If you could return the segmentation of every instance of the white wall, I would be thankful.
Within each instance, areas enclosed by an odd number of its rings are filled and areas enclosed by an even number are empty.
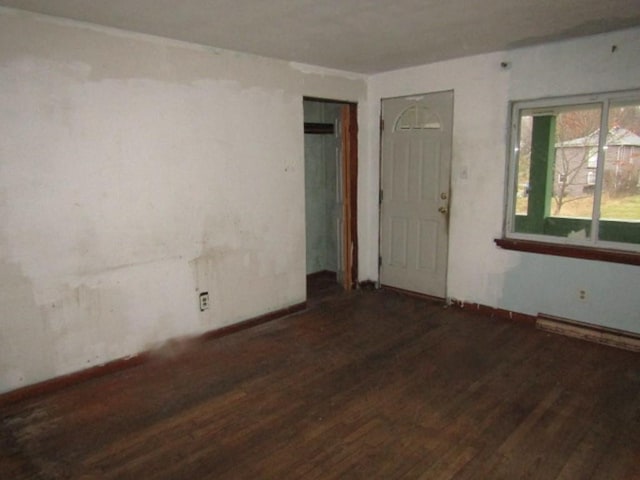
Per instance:
[[[0,296],[0,392],[140,352],[173,337],[195,334],[305,301],[305,248],[302,95],[362,102],[366,94],[366,81],[358,76],[43,17],[0,8]],[[201,314],[197,301],[199,291],[209,291],[212,308]],[[361,135],[361,151],[367,151],[366,135]]]
[[[454,122],[448,295],[453,298],[534,315],[540,312],[640,333],[640,268],[633,266],[506,251],[495,246],[493,239],[501,236],[504,204],[508,101],[513,100],[634,88],[640,88],[640,28],[576,40],[505,52],[471,57],[376,75],[369,79],[370,114],[368,125],[371,159],[379,155],[377,117],[382,98],[454,89]],[[377,210],[371,207],[377,198],[379,165],[371,161],[369,174],[367,224],[377,230]],[[376,246],[369,245],[368,261],[373,262],[377,253]],[[579,300],[579,289],[587,292],[587,300]],[[500,68],[503,61],[510,62],[510,69]],[[618,48],[612,53],[612,44]]]

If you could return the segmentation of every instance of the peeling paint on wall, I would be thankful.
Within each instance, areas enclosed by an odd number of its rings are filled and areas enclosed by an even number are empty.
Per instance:
[[[0,281],[7,286],[0,295],[0,392],[158,347],[170,339],[192,335],[305,301],[303,101],[303,95],[336,96],[354,101],[365,98],[366,81],[338,74],[302,73],[285,62],[101,29],[0,9],[0,214],[2,241]],[[204,313],[199,310],[198,291],[209,291],[212,305]]]
[[[32,378],[46,378],[51,376],[56,372],[53,368],[53,358],[55,354],[50,339],[50,330],[41,311],[34,298],[32,283],[22,272],[17,264],[5,262],[0,264],[0,305],[2,305],[2,327],[0,331],[0,386],[5,390],[17,387],[26,383]]]

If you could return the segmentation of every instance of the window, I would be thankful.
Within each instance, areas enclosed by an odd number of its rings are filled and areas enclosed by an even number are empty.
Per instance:
[[[441,124],[436,114],[432,112],[426,107],[418,105],[414,105],[407,108],[399,117],[394,127],[394,131],[411,130],[437,129],[441,129]]]
[[[556,99],[516,102],[512,104],[511,146],[507,214],[505,230],[505,238],[593,249],[626,251],[637,255],[640,251],[640,91],[635,91]]]

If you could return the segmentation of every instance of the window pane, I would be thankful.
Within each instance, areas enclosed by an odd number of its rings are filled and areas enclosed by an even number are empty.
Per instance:
[[[556,136],[553,199],[550,213],[552,217],[560,217],[591,220],[593,210],[599,137],[599,128],[601,117],[600,109],[591,107],[585,108],[578,107],[574,109],[561,112],[556,118]]]
[[[640,159],[640,101],[621,104],[612,104],[609,110],[608,127],[601,205],[601,216],[600,239],[621,242],[640,243],[640,189],[639,185]]]
[[[590,238],[595,187],[601,108],[593,105],[578,105],[559,109],[522,111],[519,120],[519,135],[517,162],[515,213],[515,231],[519,233],[531,233],[585,239]]]
[[[509,177],[511,182],[506,235],[513,234],[512,238],[636,252],[640,255],[640,90],[615,92],[542,100],[527,100],[513,103],[512,131],[517,132],[510,158]]]
[[[521,117],[520,126],[520,134],[517,153],[517,177],[516,200],[516,205],[515,210],[517,215],[527,215],[529,195],[529,181],[530,169],[531,147],[531,130],[533,117],[530,115],[525,115]]]
[[[441,125],[440,121],[436,114],[429,109],[423,106],[410,106],[400,115],[395,124],[394,131],[426,129],[440,129]]]

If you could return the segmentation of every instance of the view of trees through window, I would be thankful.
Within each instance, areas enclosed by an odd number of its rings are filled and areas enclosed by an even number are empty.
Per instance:
[[[555,216],[590,217],[593,210],[593,196],[595,189],[597,158],[599,139],[600,109],[586,108],[559,113],[556,118],[556,134],[555,177],[551,214]],[[638,187],[640,167],[640,105],[611,107],[609,118],[609,133],[606,146],[603,193],[601,203],[602,218],[640,219],[640,192]],[[517,214],[526,214],[527,210],[531,153],[531,133],[533,116],[528,115],[521,117],[520,143],[518,177],[518,191]]]
[[[605,222],[611,220],[613,229],[618,230],[625,227],[612,223],[627,222],[640,224],[640,100],[611,102],[604,102],[557,106],[549,108],[540,107],[518,110],[518,139],[515,149],[516,184],[513,190],[515,197],[514,212],[516,216],[516,231],[564,236],[570,236],[579,230],[584,238],[590,237],[594,215],[603,223],[602,234],[610,227]],[[640,243],[635,234],[614,235],[607,240]],[[607,130],[601,133],[603,124]],[[606,234],[598,237],[605,240]],[[562,219],[568,219],[563,225]]]

